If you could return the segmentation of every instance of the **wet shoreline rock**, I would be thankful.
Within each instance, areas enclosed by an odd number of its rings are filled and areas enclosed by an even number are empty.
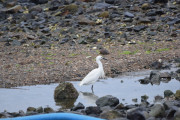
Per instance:
[[[58,100],[61,99],[77,99],[79,94],[78,93],[76,89],[74,87],[72,83],[66,82],[65,83],[61,83],[55,88],[54,95],[54,99]]]
[[[50,107],[44,107],[46,108],[38,107],[39,108],[29,107],[27,108],[27,112],[25,113],[21,110],[18,112],[11,112],[13,113],[7,112],[5,111],[0,113],[0,118],[11,118],[21,116],[33,115],[40,114],[64,112],[70,112],[78,114],[91,116],[98,117],[104,119],[113,120],[117,119],[118,120],[145,120],[160,119],[158,118],[165,119],[165,118],[172,119],[179,119],[180,112],[179,105],[180,107],[180,102],[178,99],[178,98],[175,100],[166,100],[164,96],[164,100],[159,101],[149,105],[144,106],[143,103],[138,104],[134,105],[124,105],[121,103],[117,103],[116,105],[110,106],[112,104],[106,104],[106,107],[104,103],[103,106],[89,106],[85,107],[82,103],[79,103],[73,107],[68,110],[68,108],[55,111]],[[108,99],[115,98],[115,97],[108,95],[104,97],[99,98],[102,99]],[[95,101],[98,103],[99,100]],[[176,92],[178,93],[178,89]]]

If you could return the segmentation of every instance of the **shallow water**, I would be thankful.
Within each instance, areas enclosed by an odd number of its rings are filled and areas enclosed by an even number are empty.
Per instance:
[[[146,71],[142,72],[134,72],[126,74],[116,78],[109,78],[105,80],[101,80],[94,85],[94,95],[91,91],[91,86],[84,86],[80,87],[78,86],[79,82],[72,82],[77,90],[78,90],[80,95],[79,96],[77,100],[73,101],[61,101],[57,103],[54,100],[53,93],[54,95],[54,91],[55,87],[59,84],[42,85],[30,86],[17,87],[12,89],[8,89],[0,88],[0,112],[6,110],[9,112],[18,112],[16,111],[22,110],[26,111],[27,107],[31,106],[32,107],[36,107],[36,108],[41,106],[44,107],[48,106],[51,107],[56,110],[59,108],[64,108],[71,107],[79,102],[83,103],[86,106],[90,106],[95,105],[95,101],[100,97],[107,95],[112,95],[119,98],[120,102],[124,104],[133,104],[135,103],[131,100],[135,98],[139,99],[138,100],[137,103],[140,103],[141,99],[141,96],[145,95],[149,96],[148,102],[153,103],[154,98],[157,94],[163,96],[164,90],[170,90],[174,92],[176,92],[176,90],[180,89],[180,82],[174,79],[173,79],[167,83],[165,83],[161,82],[160,85],[150,85],[152,84],[143,85],[138,82],[138,80],[144,78],[149,75],[150,71]]]

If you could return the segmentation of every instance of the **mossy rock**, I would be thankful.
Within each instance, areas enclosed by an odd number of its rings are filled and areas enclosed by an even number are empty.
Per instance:
[[[78,95],[79,95],[77,91],[74,87],[72,83],[67,83],[69,82],[65,83],[62,83],[58,85],[55,89],[54,94],[54,99],[58,100],[59,98],[59,100],[64,99],[77,99]]]
[[[109,12],[107,11],[105,11],[101,13],[98,15],[98,17],[107,18],[109,17]]]
[[[175,94],[175,98],[178,100],[180,100],[180,90],[177,90]]]

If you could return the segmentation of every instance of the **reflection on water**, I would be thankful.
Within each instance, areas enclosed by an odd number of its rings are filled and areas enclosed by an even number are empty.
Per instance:
[[[79,95],[81,96],[78,96],[85,100],[85,102],[87,102],[89,104],[95,104],[96,101],[99,97],[94,94],[95,93],[85,92],[79,92]]]
[[[63,100],[65,99],[60,100],[56,100],[55,98],[56,105],[61,107],[63,109],[69,109],[73,107],[75,102],[76,102],[76,99],[69,99]]]
[[[170,90],[175,93],[177,91],[176,90],[180,89],[180,82],[174,79],[170,80],[165,80],[158,85],[152,84],[154,85],[148,84],[140,84],[139,80],[149,76],[150,72],[151,71],[147,71],[145,72],[139,72],[123,75],[117,78],[110,78],[103,80],[98,81],[94,86],[94,93],[91,93],[91,86],[92,85],[79,87],[79,82],[72,82],[74,86],[79,92],[79,96],[77,100],[73,100],[67,101],[68,100],[56,101],[54,99],[54,93],[55,87],[59,85],[57,84],[43,85],[32,86],[16,87],[19,89],[8,89],[0,88],[0,112],[6,110],[10,112],[16,112],[20,110],[22,110],[26,111],[27,107],[31,106],[36,108],[40,106],[44,107],[49,106],[56,110],[60,108],[71,108],[79,102],[83,103],[86,106],[96,106],[95,101],[100,97],[107,95],[111,95],[116,97],[119,98],[120,102],[124,104],[134,104],[133,100],[137,99],[137,103],[141,103],[141,96],[146,95],[149,97],[147,101],[151,103],[153,102],[155,96],[159,95],[162,96],[165,90]]]

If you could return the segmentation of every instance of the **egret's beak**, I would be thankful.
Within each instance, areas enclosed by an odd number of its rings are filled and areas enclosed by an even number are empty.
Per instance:
[[[102,59],[107,60],[107,59],[103,57]]]

